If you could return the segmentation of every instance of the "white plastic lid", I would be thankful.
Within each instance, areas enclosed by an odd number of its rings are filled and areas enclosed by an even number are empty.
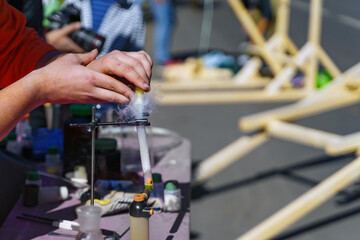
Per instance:
[[[68,188],[65,186],[61,186],[59,189],[59,193],[62,200],[66,200],[67,199],[69,195]]]

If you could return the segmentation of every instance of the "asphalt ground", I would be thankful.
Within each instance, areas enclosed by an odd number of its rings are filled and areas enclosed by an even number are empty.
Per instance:
[[[350,162],[355,156],[344,156],[334,159],[330,158],[321,150],[277,139],[271,138],[270,140],[231,166],[215,176],[205,184],[203,191],[194,191],[191,203],[191,239],[212,240],[235,239],[284,206],[311,188],[310,184],[279,174],[270,174],[272,170],[278,170],[296,164],[319,161],[325,162],[315,166],[299,169],[294,172],[315,182],[322,180]],[[240,104],[164,106],[158,106],[151,117],[152,125],[173,130],[192,141],[192,155],[194,164],[207,158],[244,134],[238,128],[238,119],[246,115],[285,105],[285,103],[238,103]],[[321,45],[342,71],[348,69],[360,60],[360,47],[358,46],[360,38],[360,1],[352,0],[324,0],[324,8]],[[246,39],[244,32],[226,1],[216,1],[214,12],[210,48],[234,53],[239,52],[239,44]],[[194,8],[190,2],[182,1],[177,6],[177,24],[174,31],[172,46],[172,53],[176,55],[191,52],[196,52],[199,46],[202,15],[202,9]],[[298,124],[339,134],[349,134],[360,130],[360,103],[352,106],[299,120]],[[348,240],[359,239],[360,213],[348,217],[287,239],[311,240],[316,239],[336,240]],[[307,38],[309,1],[291,0],[290,36],[299,48],[304,45]],[[360,207],[360,200],[344,205],[335,204],[337,198],[333,198],[292,226],[289,230],[350,210],[351,214],[357,212],[353,208]],[[268,173],[267,177],[259,177],[259,173]],[[152,53],[149,40],[147,50]],[[147,30],[151,32],[152,27],[150,23]]]

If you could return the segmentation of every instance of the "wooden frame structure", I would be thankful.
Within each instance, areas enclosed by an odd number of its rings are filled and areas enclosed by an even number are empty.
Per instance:
[[[344,136],[304,127],[289,122],[291,121],[350,105],[360,101],[360,62],[332,81],[328,87],[321,90],[295,103],[290,105],[243,117],[239,122],[239,128],[245,131],[261,131],[254,134],[241,137],[223,149],[201,162],[198,167],[194,175],[194,184],[200,184],[206,181],[215,174],[219,172],[257,147],[264,143],[272,136],[323,149],[330,155],[339,155],[355,151],[358,147],[360,140],[360,133],[356,133]]]
[[[159,83],[160,94],[164,96],[159,101],[160,104],[170,105],[181,104],[231,103],[242,102],[285,101],[295,101],[301,99],[314,92],[316,73],[317,73],[319,61],[336,77],[340,75],[340,71],[321,47],[320,43],[322,0],[312,0],[311,3],[309,25],[309,36],[308,41],[300,51],[298,52],[295,46],[288,36],[289,8],[289,0],[280,0],[280,4],[278,10],[278,18],[275,34],[266,42],[264,38],[257,29],[255,24],[241,1],[235,0],[228,0],[236,15],[248,33],[253,42],[256,44],[256,48],[260,55],[271,69],[275,76],[273,80],[265,82],[266,80],[256,80],[261,63],[260,59],[256,57],[252,58],[238,74],[234,77],[235,81],[213,81],[201,83],[185,82]],[[303,71],[305,76],[305,86],[300,89],[291,88],[289,82],[298,70]],[[231,90],[225,91],[225,89],[248,88],[260,88],[266,83],[265,89],[255,90]],[[218,91],[195,91],[198,90],[209,90],[211,89]]]
[[[268,64],[272,71],[272,72],[277,73],[281,70],[282,64],[274,55],[285,55],[289,52],[294,56],[297,52],[297,48],[288,36],[287,32],[289,19],[289,0],[280,0],[280,2],[277,15],[279,19],[276,24],[276,32],[267,42],[264,37],[257,28],[256,25],[245,7],[241,1],[233,0],[229,0],[229,3],[234,10],[239,20],[242,24],[249,35],[250,38],[255,45],[256,52],[258,52]],[[163,91],[195,90],[224,89],[237,89],[260,88],[266,86],[269,82],[271,78],[261,77],[260,78],[258,73],[262,63],[259,57],[253,57],[239,72],[239,73],[229,80],[212,80],[172,81],[154,82],[156,86],[160,86]]]
[[[326,153],[332,156],[355,152],[359,155],[360,141],[360,132],[355,133],[344,136],[301,126],[287,122],[308,116],[353,104],[360,100],[360,62],[333,81],[330,86],[294,104],[244,117],[239,122],[239,127],[246,131],[252,131],[256,130],[261,131],[251,136],[246,136],[242,137],[209,158],[200,163],[194,175],[194,184],[201,184],[220,171],[259,146],[272,136],[318,148],[324,149]],[[270,239],[320,205],[341,190],[356,180],[360,175],[360,156],[357,159],[300,197],[238,239],[245,240]]]

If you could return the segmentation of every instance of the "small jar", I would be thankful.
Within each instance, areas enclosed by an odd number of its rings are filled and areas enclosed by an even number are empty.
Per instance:
[[[55,174],[59,174],[60,172],[60,165],[61,163],[59,151],[57,146],[49,146],[47,149],[47,153],[45,157],[46,167],[46,172],[48,173]]]
[[[181,208],[181,191],[179,187],[179,182],[175,180],[170,180],[165,183],[164,196],[164,198],[165,210],[171,212],[175,212],[180,210]]]
[[[26,207],[34,207],[38,205],[39,201],[39,190],[41,185],[41,181],[39,173],[35,171],[30,171],[32,172],[28,172],[26,181],[23,192],[23,205]]]
[[[157,173],[153,173],[152,175],[154,188],[153,189],[151,193],[151,197],[158,199],[162,204],[164,200],[164,185],[162,181],[162,177],[161,174]]]

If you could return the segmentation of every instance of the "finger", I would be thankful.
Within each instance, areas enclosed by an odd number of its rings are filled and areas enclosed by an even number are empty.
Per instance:
[[[97,49],[93,49],[93,50],[87,53],[77,54],[76,53],[77,59],[81,65],[86,65],[95,60],[98,54],[98,53]]]
[[[94,84],[96,87],[106,89],[122,95],[129,99],[131,99],[133,97],[134,93],[127,85],[116,79],[101,73],[95,73],[96,80]]]
[[[147,75],[148,79],[152,78],[151,77],[152,61],[149,55],[144,52],[145,51],[142,51],[138,52],[134,52],[124,53],[130,56],[135,58],[140,61],[142,65],[143,65]]]
[[[149,80],[143,65],[142,65],[140,61],[132,57],[117,51],[115,51],[109,55],[104,57],[101,66],[101,71],[109,75],[115,75],[119,77],[123,77],[127,79],[127,80],[140,88],[145,91],[149,91]],[[95,70],[99,71],[98,67],[95,66]]]
[[[95,88],[93,91],[94,96],[96,96],[96,102],[100,103],[109,102],[117,103],[122,104],[126,104],[130,102],[130,99],[126,97],[125,96],[109,90],[108,89],[100,88]]]
[[[147,66],[143,65],[143,61],[140,60],[133,56],[129,55],[125,53],[119,53],[121,54],[116,54],[115,56],[118,60],[119,61],[133,69],[146,83],[149,83],[149,78],[147,74],[146,67]]]
[[[66,36],[75,31],[81,29],[81,22],[73,22],[75,23],[71,23],[59,29],[59,33],[64,36]]]

